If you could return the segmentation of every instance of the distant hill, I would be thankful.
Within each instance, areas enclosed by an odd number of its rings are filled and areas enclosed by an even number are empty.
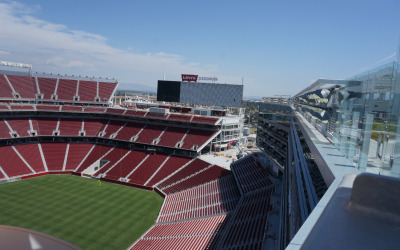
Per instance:
[[[244,96],[243,99],[246,100],[262,100],[262,97],[260,96]]]
[[[118,90],[126,90],[137,91],[152,92],[156,93],[157,91],[156,87],[148,86],[143,84],[129,83],[121,83],[120,81],[118,88]]]

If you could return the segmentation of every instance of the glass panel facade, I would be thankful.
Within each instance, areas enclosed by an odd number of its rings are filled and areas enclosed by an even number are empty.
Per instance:
[[[399,64],[400,48],[394,61],[356,75],[345,80],[319,79],[292,98],[292,107],[299,112],[326,137],[331,140],[334,146],[350,160],[362,171],[400,177],[400,69]]]
[[[399,177],[400,156],[398,152],[400,149],[400,131],[399,127],[400,123],[400,80],[398,62],[391,62],[380,67],[355,76],[340,86],[338,90],[337,103],[334,109],[334,115],[336,120],[335,129],[333,135],[333,144],[362,171]]]
[[[336,119],[335,130],[333,134],[333,143],[347,158],[353,161],[356,167],[363,171],[400,177],[400,161],[399,148],[400,132],[399,128],[400,102],[400,80],[398,62],[392,62],[377,68],[355,76],[350,79],[338,89],[337,104],[334,110],[334,115]]]

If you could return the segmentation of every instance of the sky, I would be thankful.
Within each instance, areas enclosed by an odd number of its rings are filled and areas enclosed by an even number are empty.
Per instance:
[[[180,80],[180,74],[196,74],[200,76],[217,76],[219,83],[241,84],[243,79],[245,96],[294,95],[319,78],[344,79],[395,58],[400,39],[400,0],[363,1],[335,0],[309,0],[201,1],[176,0],[164,1],[147,0],[105,1],[72,0],[66,1],[42,0],[0,1],[0,61],[16,62],[31,64],[34,72],[58,73],[63,74],[115,78],[125,86],[140,84],[156,89],[157,83],[165,75],[167,80]]]

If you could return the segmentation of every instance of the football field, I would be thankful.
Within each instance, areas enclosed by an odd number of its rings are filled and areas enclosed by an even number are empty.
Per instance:
[[[0,224],[21,227],[36,230],[65,240],[83,249],[125,249],[138,238],[154,223],[162,204],[163,198],[155,192],[151,192],[139,189],[105,182],[101,182],[101,188],[96,180],[69,175],[48,175],[10,183],[0,184]]]

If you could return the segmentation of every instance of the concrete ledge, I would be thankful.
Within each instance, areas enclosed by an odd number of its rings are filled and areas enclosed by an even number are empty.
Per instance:
[[[350,204],[350,208],[355,212],[360,212],[367,216],[382,219],[382,220],[396,222],[400,224],[400,180],[396,178],[384,176],[378,176],[373,174],[363,173],[358,176],[354,182]]]
[[[388,214],[400,213],[398,205],[400,201],[399,190],[400,180],[371,174],[362,174],[360,175],[347,175],[343,179],[311,231],[303,243],[297,246],[303,249],[398,249],[400,242],[400,224],[391,217],[387,217]]]

